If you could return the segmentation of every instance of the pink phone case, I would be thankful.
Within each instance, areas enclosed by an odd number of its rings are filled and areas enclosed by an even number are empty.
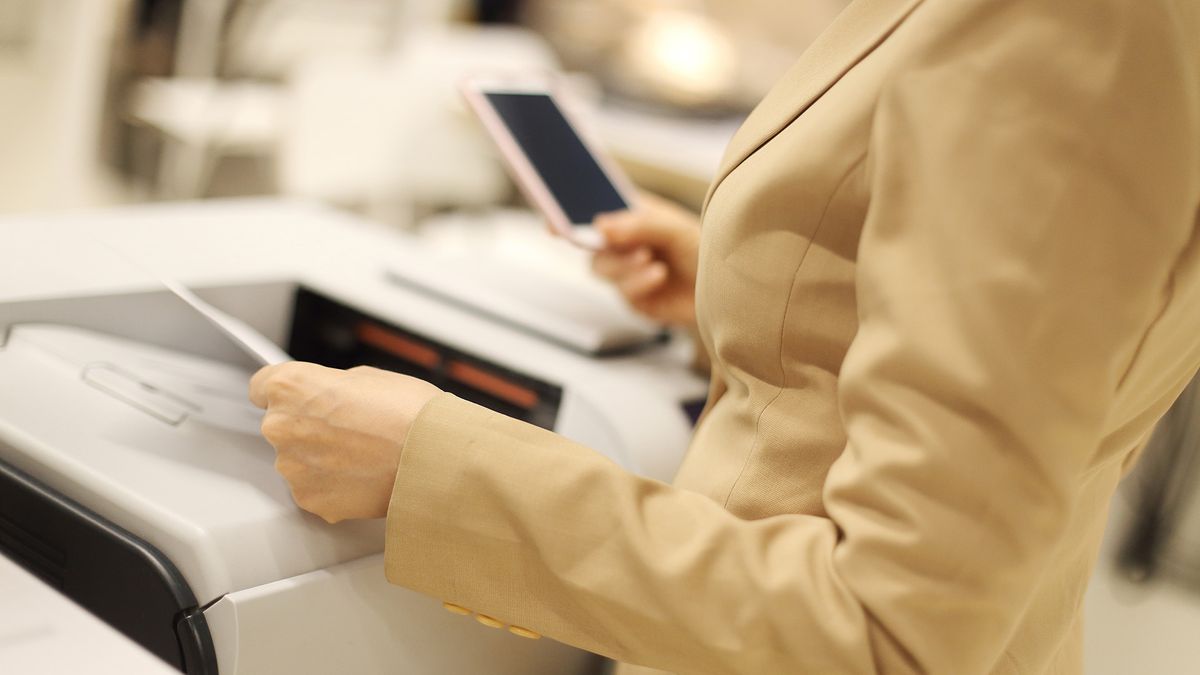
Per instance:
[[[598,149],[578,123],[571,119],[567,109],[556,95],[556,89],[550,80],[531,82],[527,79],[513,79],[506,88],[505,78],[482,77],[466,79],[461,88],[465,98],[497,145],[514,180],[527,198],[545,217],[551,230],[578,245],[594,250],[603,249],[603,241],[595,230],[589,228],[582,231],[576,226],[588,224],[572,224],[559,204],[536,171],[529,159],[485,96],[488,91],[532,93],[546,94],[553,99],[569,125],[596,160],[601,169],[627,204],[633,208],[635,191],[628,180],[611,159]]]

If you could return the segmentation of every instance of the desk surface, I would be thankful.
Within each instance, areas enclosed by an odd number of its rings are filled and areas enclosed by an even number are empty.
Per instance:
[[[176,671],[5,557],[0,556],[0,672],[30,675],[88,672],[97,675],[177,675]]]

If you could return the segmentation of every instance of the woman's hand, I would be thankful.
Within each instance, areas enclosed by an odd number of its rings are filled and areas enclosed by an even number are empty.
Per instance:
[[[296,504],[331,523],[350,518],[377,518],[386,516],[400,457],[409,428],[424,405],[441,391],[437,387],[418,379],[368,367],[340,370],[302,362],[293,362],[264,367],[250,382],[250,401],[267,410],[262,425],[263,436],[277,449],[276,468],[289,484]]]
[[[675,203],[644,193],[637,210],[599,215],[594,225],[606,238],[607,248],[597,253],[593,260],[593,268],[598,275],[612,281],[631,305],[642,314],[665,324],[696,328],[695,294],[700,234],[700,224],[696,215]]]

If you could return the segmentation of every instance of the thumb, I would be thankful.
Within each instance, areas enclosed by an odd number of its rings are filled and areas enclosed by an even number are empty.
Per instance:
[[[679,225],[653,213],[641,211],[624,211],[614,213],[602,214],[595,219],[595,226],[604,237],[609,247],[616,249],[628,249],[644,246],[661,249],[670,247],[677,239]]]

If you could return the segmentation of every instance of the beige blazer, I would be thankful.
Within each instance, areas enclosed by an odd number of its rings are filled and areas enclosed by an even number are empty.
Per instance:
[[[858,0],[845,11],[757,109],[733,141],[706,208],[697,299],[703,340],[715,366],[710,406],[673,486],[634,477],[587,448],[444,394],[424,409],[407,440],[388,517],[387,578],[508,624],[621,660],[679,673],[1077,673],[1081,671],[1080,608],[1115,486],[1155,423],[1200,365],[1200,4],[1194,0]]]

